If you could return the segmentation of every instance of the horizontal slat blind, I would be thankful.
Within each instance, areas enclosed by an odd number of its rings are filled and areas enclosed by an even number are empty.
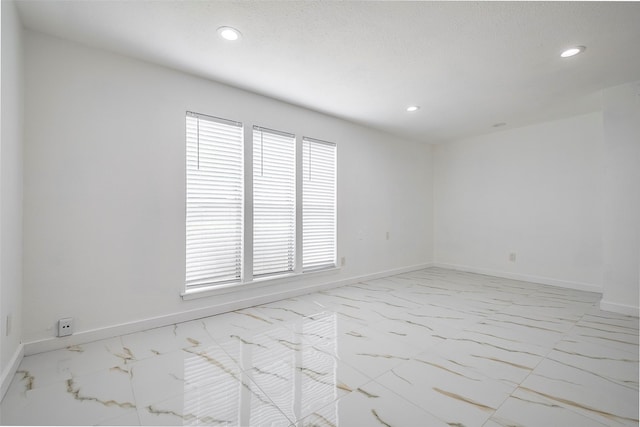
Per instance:
[[[253,275],[258,276],[290,272],[294,271],[295,257],[295,136],[266,129],[254,127],[253,134]]]
[[[307,138],[303,138],[303,201],[302,205],[303,237],[303,270],[307,271],[315,269],[332,267],[336,266],[336,144]]]
[[[186,185],[186,290],[210,285],[241,281],[243,218],[243,133],[242,124],[194,113],[187,113],[186,122]]]

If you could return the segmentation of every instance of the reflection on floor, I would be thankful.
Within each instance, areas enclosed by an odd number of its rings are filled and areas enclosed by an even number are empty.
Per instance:
[[[25,357],[1,406],[2,424],[91,425],[391,426],[638,426],[638,318],[599,311],[597,294],[433,268],[352,285],[194,321]]]

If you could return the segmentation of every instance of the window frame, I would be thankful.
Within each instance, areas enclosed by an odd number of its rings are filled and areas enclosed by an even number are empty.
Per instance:
[[[248,288],[257,289],[295,281],[303,277],[311,277],[335,274],[341,271],[338,232],[338,150],[339,144],[305,136],[297,132],[293,133],[295,140],[294,158],[295,162],[294,192],[295,202],[295,240],[294,255],[295,259],[293,271],[288,272],[254,276],[253,271],[253,240],[254,236],[253,223],[253,174],[253,138],[254,128],[272,131],[273,129],[257,125],[249,121],[241,122],[187,111],[187,115],[191,114],[214,118],[226,122],[239,124],[243,130],[243,193],[242,197],[243,216],[242,239],[241,276],[239,281],[223,283],[213,283],[192,288],[187,287],[186,278],[183,284],[183,290],[180,294],[183,300],[187,300],[244,291]],[[335,206],[335,234],[334,245],[335,261],[334,265],[303,271],[303,182],[302,178],[303,164],[303,142],[305,140],[318,141],[335,146],[335,190],[334,194]],[[185,206],[187,186],[185,169]]]
[[[294,134],[253,125],[252,144],[253,156],[252,169],[253,183],[252,204],[253,214],[252,218],[253,224],[253,234],[252,249],[253,255],[252,278],[259,278],[294,273],[297,265],[297,253],[299,249],[297,245],[297,235],[299,231],[297,224],[297,212],[298,204],[297,183],[298,179],[297,168],[297,141]],[[266,251],[260,251],[260,248],[256,249],[256,218],[260,204],[256,197],[256,192],[260,190],[256,187],[258,178],[255,167],[257,163],[256,154],[260,151],[260,159],[261,167],[269,167],[277,165],[265,164],[265,154],[275,147],[266,147],[264,144],[270,141],[281,146],[274,148],[279,151],[284,149],[284,155],[289,155],[292,164],[280,166],[291,167],[291,176],[285,177],[293,181],[279,180],[273,184],[284,184],[290,186],[292,201],[291,205],[286,206],[287,210],[292,208],[289,226],[293,227],[293,236],[284,234],[281,236],[289,239],[292,246],[287,268],[277,271],[257,271],[256,254],[266,255]],[[261,147],[258,151],[256,136],[259,132]],[[266,192],[279,192],[270,187]],[[268,210],[270,206],[261,206]],[[267,141],[262,140],[267,135]],[[286,150],[292,151],[286,154]],[[291,144],[290,148],[285,146]]]
[[[302,272],[308,272],[330,268],[334,268],[338,265],[337,242],[337,166],[338,162],[337,151],[337,144],[335,143],[308,137],[303,137],[301,149],[302,151],[302,171],[301,180],[303,184],[302,195],[302,231],[303,241],[301,249],[302,254]],[[331,196],[332,210],[331,229],[331,236],[333,247],[331,250],[333,256],[331,260],[327,259],[323,260],[324,264],[305,265],[305,196],[305,182],[312,182],[311,169],[313,161],[312,150],[313,146],[318,147],[322,150],[331,147],[332,164],[330,168],[333,175],[330,179],[332,180]],[[327,186],[316,186],[313,196],[316,200],[319,198],[328,199],[320,194],[327,191]],[[320,225],[317,217],[323,215],[315,215],[314,221],[314,225],[318,226],[327,227],[327,221],[321,221]],[[305,143],[309,145],[308,161],[305,163]],[[321,203],[310,203],[317,209]],[[326,175],[321,177],[324,182],[328,179]],[[326,151],[320,155],[326,159]],[[319,240],[326,239],[328,235],[324,235]],[[305,173],[305,165],[310,169]],[[317,241],[312,245],[318,247]],[[311,190],[307,193],[311,194]]]
[[[207,289],[214,286],[243,283],[242,256],[244,241],[244,210],[245,206],[244,181],[246,173],[243,162],[244,155],[243,134],[244,130],[242,123],[213,116],[187,111],[185,117],[185,249],[185,292],[201,289]],[[220,257],[225,255],[204,249],[192,251],[193,258],[189,258],[190,247],[202,245],[199,241],[206,240],[209,246],[217,242],[219,238],[207,238],[196,238],[190,241],[190,229],[204,227],[220,226],[221,221],[215,220],[215,211],[221,208],[228,209],[233,208],[237,209],[239,204],[239,211],[232,221],[236,221],[235,228],[240,228],[232,236],[235,240],[225,247],[230,254],[230,247],[236,247],[235,251],[241,253],[228,256],[228,261],[237,265],[232,276],[224,280],[215,280],[214,272],[215,268],[201,268],[209,273],[208,277],[194,278],[196,268],[190,269],[188,264],[198,264],[197,258],[208,257]],[[222,160],[228,164],[235,158],[239,157],[239,164],[229,167],[223,174],[216,171],[203,169],[200,174],[190,167],[190,155],[196,149],[197,170],[200,171],[200,165],[222,163],[213,155],[223,153],[228,156]],[[218,183],[231,179],[234,175],[239,175],[239,181],[230,181],[230,187],[216,193],[212,188],[198,189],[205,182],[214,180]],[[211,138],[208,145],[201,139],[200,122],[205,122],[205,126],[210,126]],[[230,145],[225,146],[219,138],[234,133],[240,133],[229,138]],[[194,125],[189,123],[195,119],[195,140],[189,137]],[[205,196],[213,196],[223,202],[217,202],[210,199],[204,200]],[[224,224],[225,230],[229,230],[228,225]],[[201,160],[201,144],[203,156]],[[195,217],[191,222],[189,217]],[[190,187],[191,180],[194,188]],[[232,202],[235,196],[236,202]]]

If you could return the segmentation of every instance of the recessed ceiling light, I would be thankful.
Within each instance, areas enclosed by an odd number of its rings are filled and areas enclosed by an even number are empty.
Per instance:
[[[576,55],[582,52],[587,48],[583,46],[577,46],[575,47],[569,48],[562,52],[560,56],[564,58],[571,57]]]
[[[496,123],[491,126],[494,127],[494,128],[506,126],[506,123],[504,122],[499,122],[501,123]]]
[[[409,112],[414,112],[420,109],[420,106],[410,106],[406,108],[406,111]]]
[[[219,36],[229,41],[235,41],[240,39],[241,35],[241,33],[236,29],[231,27],[225,26],[218,28],[217,32]]]

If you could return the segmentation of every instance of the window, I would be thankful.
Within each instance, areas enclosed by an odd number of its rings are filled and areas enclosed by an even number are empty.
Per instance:
[[[286,274],[302,273],[336,266],[336,144],[255,126],[245,129],[241,123],[187,111],[186,118],[186,295],[219,286],[249,283],[255,279]]]
[[[295,167],[295,135],[293,135],[254,126],[253,133],[253,277],[294,271],[296,230]]]
[[[240,282],[242,267],[243,206],[243,129],[242,124],[195,113],[187,113],[186,122],[186,289],[193,289],[220,283]]]
[[[302,162],[303,172],[303,200],[302,207],[303,229],[303,269],[306,271],[319,268],[332,267],[336,266],[336,148],[335,144],[304,137]]]

